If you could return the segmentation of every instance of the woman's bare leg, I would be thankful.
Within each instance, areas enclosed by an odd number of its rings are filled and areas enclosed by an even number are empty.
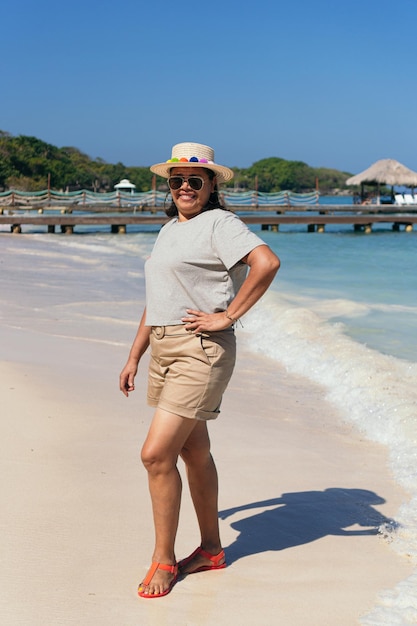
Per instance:
[[[155,531],[155,547],[152,560],[168,565],[172,565],[176,563],[174,547],[178,524],[182,485],[177,466],[178,455],[197,423],[195,420],[187,419],[157,408],[142,450],[142,460],[148,473],[149,486],[152,503]],[[161,593],[167,589],[173,576],[170,572],[158,569],[147,589],[142,588],[142,592],[152,595]]]
[[[217,555],[222,549],[220,540],[218,516],[218,480],[217,471],[210,450],[210,442],[206,422],[199,421],[187,439],[181,451],[181,455],[186,465],[188,482],[201,533],[201,547],[210,554]],[[210,565],[210,561],[198,554],[195,560],[189,563],[183,571],[187,573],[202,565]]]

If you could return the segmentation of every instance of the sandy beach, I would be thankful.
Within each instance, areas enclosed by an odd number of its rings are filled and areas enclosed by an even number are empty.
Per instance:
[[[407,495],[392,481],[384,448],[364,440],[351,426],[342,423],[320,388],[277,367],[276,363],[245,351],[245,331],[238,331],[239,351],[237,367],[218,419],[210,425],[213,453],[219,470],[221,530],[229,567],[223,571],[202,573],[180,581],[168,597],[152,600],[138,599],[135,589],[149,567],[154,540],[146,475],[138,456],[153,411],[145,403],[147,357],[141,362],[136,391],[127,399],[118,391],[118,376],[135,329],[133,324],[116,324],[106,318],[110,305],[93,304],[96,315],[80,319],[72,291],[70,273],[65,284],[59,284],[50,268],[51,283],[39,281],[37,290],[30,291],[22,276],[14,274],[13,263],[6,264],[7,280],[2,297],[0,384],[1,394],[2,555],[0,608],[1,622],[10,626],[124,626],[172,624],[229,626],[232,622],[243,625],[352,626],[376,604],[378,592],[392,587],[411,573],[411,565],[395,553],[375,528],[394,517]],[[198,532],[186,483],[177,546],[177,558],[183,558],[198,545]]]

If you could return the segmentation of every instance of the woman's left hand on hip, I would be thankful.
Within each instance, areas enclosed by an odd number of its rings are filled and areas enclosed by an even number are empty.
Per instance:
[[[197,333],[206,331],[210,331],[212,332],[224,330],[232,325],[233,321],[226,317],[225,312],[213,313],[211,314],[196,310],[190,309],[186,309],[188,316],[182,318],[182,322],[184,322],[187,330]]]

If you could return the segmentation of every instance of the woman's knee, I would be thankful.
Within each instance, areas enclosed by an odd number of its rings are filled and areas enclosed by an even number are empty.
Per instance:
[[[186,445],[182,448],[181,453],[181,457],[186,465],[190,467],[201,466],[205,466],[212,459],[210,451],[210,447],[209,442],[205,443],[206,444],[195,446],[190,446]]]
[[[150,445],[145,443],[141,451],[141,460],[144,466],[149,473],[155,473],[155,474],[167,472],[176,466],[177,458],[176,456],[171,454],[165,450],[163,450],[154,445]]]
[[[206,424],[201,424],[191,434],[183,446],[180,453],[181,456],[186,465],[190,466],[195,465],[203,465],[207,463],[207,461],[211,459],[210,446],[210,440],[207,431]]]

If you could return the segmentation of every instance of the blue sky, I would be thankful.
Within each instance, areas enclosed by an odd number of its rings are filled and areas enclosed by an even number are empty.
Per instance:
[[[274,156],[357,173],[381,158],[394,158],[417,171],[417,77],[416,0],[314,0],[276,0],[200,2],[154,2],[95,0],[63,2],[48,0],[5,0],[0,44],[1,72],[0,129],[15,135],[32,135],[60,147],[75,146],[93,158],[143,167],[169,158],[172,144],[182,141],[196,141],[214,146],[218,163],[246,168],[259,159]]]

